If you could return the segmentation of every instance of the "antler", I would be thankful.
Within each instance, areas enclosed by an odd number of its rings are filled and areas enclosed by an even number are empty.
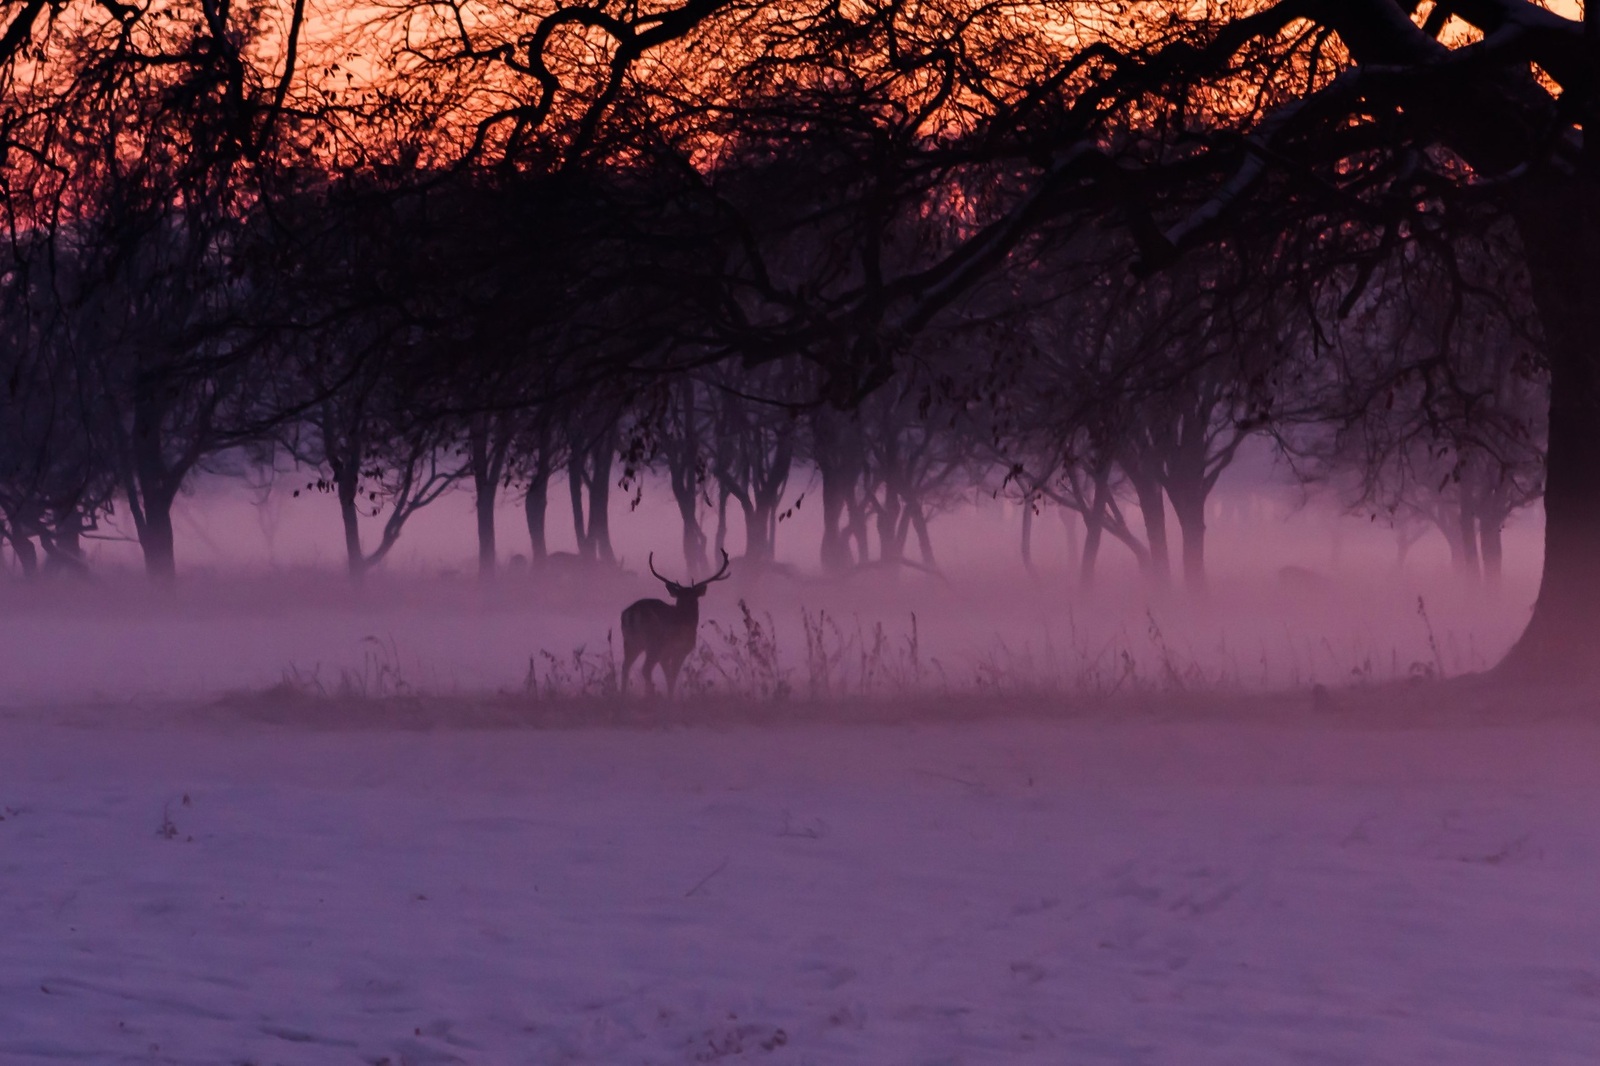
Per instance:
[[[729,557],[727,551],[722,550],[723,562],[722,566],[716,574],[698,584],[703,586],[715,581],[726,579],[729,575],[727,573],[730,563]]]
[[[651,574],[668,586],[673,586],[676,584],[655,571],[653,564],[653,551],[649,556],[649,567]]]

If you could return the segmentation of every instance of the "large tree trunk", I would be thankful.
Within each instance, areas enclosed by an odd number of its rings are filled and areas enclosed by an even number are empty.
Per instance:
[[[584,461],[582,453],[575,448],[567,465],[568,483],[577,552],[578,557],[585,561],[592,561],[594,557],[594,546],[590,538],[585,518],[583,493],[585,476],[583,470]]]
[[[888,566],[898,566],[903,553],[903,541],[900,534],[899,526],[901,510],[901,501],[894,491],[885,486],[884,498],[877,510],[876,523],[879,541],[879,560]]]
[[[1124,471],[1134,489],[1144,524],[1149,555],[1148,574],[1158,588],[1165,588],[1171,582],[1171,566],[1162,486],[1159,480],[1138,467],[1124,465]]]
[[[1085,533],[1082,551],[1079,563],[1079,582],[1081,588],[1088,589],[1093,586],[1097,561],[1103,533],[1103,516],[1097,509],[1083,515]]]
[[[852,494],[846,501],[847,522],[844,533],[844,543],[852,561],[857,564],[866,563],[870,557],[868,525],[866,507],[860,495]],[[854,548],[849,548],[853,542]]]
[[[1458,571],[1461,577],[1469,583],[1476,584],[1481,576],[1479,557],[1479,533],[1476,513],[1469,500],[1464,498],[1458,513],[1459,536],[1461,553],[1458,563]]]
[[[347,573],[352,582],[360,582],[364,577],[367,568],[365,554],[361,543],[358,506],[359,472],[354,463],[331,463],[341,517],[347,561]]]
[[[13,549],[24,575],[28,577],[36,576],[38,569],[38,559],[37,552],[30,538],[13,530],[8,532],[7,539]]]
[[[772,563],[776,557],[776,538],[779,510],[792,465],[793,449],[791,436],[786,433],[778,437],[765,468],[749,487],[750,498],[754,511],[754,519],[760,525],[761,563]]]
[[[1466,550],[1462,535],[1462,526],[1459,520],[1451,521],[1447,513],[1435,524],[1447,543],[1453,572],[1459,576],[1464,575],[1466,568]]]
[[[175,579],[175,543],[171,512],[172,500],[159,496],[153,499],[148,496],[145,500],[145,523],[138,533],[147,575],[157,581],[169,582]]]
[[[839,486],[837,477],[830,477],[828,468],[824,467],[822,471],[822,504],[823,526],[820,553],[821,564],[826,572],[838,573],[848,569],[850,562],[849,548],[841,523],[845,510],[845,498]]]
[[[727,517],[728,503],[731,493],[724,487],[719,487],[714,542],[715,552],[719,558],[725,553],[728,527]]]
[[[1068,566],[1075,565],[1079,560],[1081,551],[1080,540],[1080,522],[1074,512],[1067,508],[1063,507],[1057,509],[1063,525],[1067,540],[1068,552]]]
[[[137,506],[132,508],[136,518],[135,524],[147,576],[159,582],[172,582],[175,578],[175,543],[171,511],[176,495],[175,487],[169,488],[175,478],[147,454],[137,466]]]
[[[1107,521],[1111,492],[1107,470],[1095,474],[1093,485],[1093,494],[1089,508],[1084,512],[1085,538],[1080,564],[1080,586],[1086,590],[1093,585],[1100,546]]]
[[[740,504],[744,522],[746,538],[744,556],[742,562],[747,566],[757,566],[771,561],[772,553],[772,546],[768,538],[768,523],[760,508],[754,505],[747,496],[736,497]]]
[[[1503,519],[1493,516],[1480,514],[1479,521],[1482,550],[1481,554],[1484,580],[1487,587],[1491,592],[1497,592],[1501,584],[1503,561],[1502,533]]]
[[[497,482],[493,480],[475,485],[475,508],[478,549],[478,570],[480,579],[489,579],[493,577],[497,563],[497,551],[495,521]]]
[[[698,514],[698,485],[694,483],[682,485],[674,471],[673,476],[673,493],[679,512],[682,535],[682,548],[685,566],[692,581],[707,571],[707,551],[708,539],[700,524]]]
[[[1600,198],[1594,181],[1551,178],[1531,181],[1515,211],[1541,322],[1550,369],[1550,402],[1545,493],[1545,549],[1540,590],[1527,628],[1499,667],[1503,675],[1534,680],[1600,675],[1600,364],[1600,298]],[[1585,146],[1590,153],[1600,152],[1599,143]]]
[[[548,508],[548,494],[549,474],[547,470],[542,476],[536,474],[530,481],[524,500],[525,517],[530,539],[532,564],[536,566],[544,562],[548,555],[546,532],[546,516]]]
[[[40,545],[45,552],[44,571],[48,573],[69,573],[82,576],[89,573],[88,562],[81,545],[81,516],[63,516],[55,530],[39,532]]]
[[[592,452],[588,482],[589,498],[588,533],[593,557],[608,565],[616,562],[609,530],[609,497],[611,485],[611,471],[614,458],[614,434],[608,432]]]
[[[124,487],[143,556],[147,576],[161,583],[175,580],[175,545],[171,514],[171,508],[187,471],[181,464],[168,465],[162,446],[162,407],[146,393],[135,397],[130,453]]]
[[[1181,492],[1173,496],[1169,490],[1174,515],[1180,527],[1182,538],[1183,568],[1185,585],[1189,593],[1196,596],[1204,595],[1207,583],[1205,564],[1205,547],[1206,531],[1205,512],[1206,496],[1203,490],[1192,494]]]
[[[1426,532],[1426,526],[1419,527],[1408,525],[1396,525],[1394,529],[1396,540],[1396,570],[1401,571],[1405,570],[1410,550]]]
[[[829,411],[819,411],[811,420],[814,457],[822,479],[822,503],[823,525],[820,555],[823,569],[831,574],[847,571],[854,561],[849,541],[854,524],[854,502],[860,467],[858,443],[838,421],[841,416]]]
[[[929,530],[926,517],[920,505],[914,505],[910,512],[910,519],[912,528],[917,539],[918,547],[922,563],[931,570],[936,568],[936,564]]]
[[[698,511],[703,469],[699,414],[696,407],[696,388],[693,380],[685,380],[678,388],[676,395],[678,418],[678,437],[668,443],[667,454],[670,486],[679,511],[685,567],[692,580],[709,571],[707,551],[708,539],[700,523]]]
[[[539,430],[539,435],[535,441],[536,451],[524,498],[524,512],[530,540],[532,565],[537,566],[547,560],[548,552],[546,529],[548,507],[549,485],[553,472],[551,457],[551,433],[547,426]]]
[[[857,560],[857,553],[851,546],[852,537],[859,537],[860,521],[860,504],[856,494],[859,475],[858,469],[830,464],[822,467],[823,530],[821,548],[821,561],[825,570],[831,573],[845,573]]]
[[[469,433],[470,463],[474,489],[479,575],[483,579],[492,579],[497,565],[497,550],[495,520],[495,509],[499,484],[504,471],[509,445],[509,438],[500,419],[480,416],[473,420]]]

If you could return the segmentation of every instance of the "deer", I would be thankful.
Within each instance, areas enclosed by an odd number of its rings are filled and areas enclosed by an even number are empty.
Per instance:
[[[628,606],[621,615],[624,656],[621,677],[621,691],[626,694],[631,666],[637,657],[644,655],[642,671],[647,693],[654,691],[652,672],[657,662],[663,668],[669,697],[674,694],[676,682],[684,661],[693,650],[697,641],[699,601],[711,583],[728,578],[730,559],[724,549],[722,567],[712,577],[692,585],[681,585],[663,577],[653,567],[653,551],[649,558],[650,573],[665,585],[673,603],[651,598],[642,599]]]

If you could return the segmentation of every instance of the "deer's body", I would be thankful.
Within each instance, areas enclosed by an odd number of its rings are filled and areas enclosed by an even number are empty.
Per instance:
[[[621,620],[624,654],[622,686],[626,690],[630,667],[636,658],[643,654],[642,672],[647,689],[653,687],[652,671],[657,663],[662,666],[669,694],[674,692],[678,673],[697,642],[698,620],[698,597],[693,597],[670,603],[657,599],[641,599],[625,609]]]
[[[636,601],[622,612],[621,623],[624,658],[621,677],[621,691],[626,692],[632,664],[640,655],[644,658],[642,673],[647,690],[653,691],[653,669],[658,662],[663,670],[669,695],[675,692],[675,685],[683,664],[696,645],[698,632],[699,600],[711,582],[725,578],[729,557],[723,552],[723,566],[716,575],[700,583],[683,586],[667,580],[654,571],[652,554],[650,571],[665,584],[673,603],[653,598]]]

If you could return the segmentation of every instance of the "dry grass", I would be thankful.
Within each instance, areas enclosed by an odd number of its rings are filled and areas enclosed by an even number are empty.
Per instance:
[[[925,654],[915,613],[899,626],[801,608],[798,640],[783,641],[770,613],[758,613],[740,599],[736,621],[705,623],[701,642],[682,668],[677,699],[621,694],[618,650],[609,631],[603,644],[531,654],[521,687],[493,692],[435,692],[406,678],[394,640],[365,637],[360,665],[324,678],[321,668],[290,667],[270,689],[227,696],[220,705],[260,719],[338,726],[578,727],[830,720],[869,722],[1136,712],[1179,716],[1223,709],[1232,714],[1347,711],[1380,690],[1429,685],[1486,668],[1471,645],[1437,637],[1421,600],[1417,612],[1425,631],[1429,660],[1367,652],[1341,656],[1330,640],[1287,642],[1275,660],[1266,647],[1247,665],[1221,638],[1208,656],[1170,640],[1153,612],[1147,612],[1142,631],[1092,635],[1073,621],[1064,637],[1016,647],[998,639],[957,662]]]

